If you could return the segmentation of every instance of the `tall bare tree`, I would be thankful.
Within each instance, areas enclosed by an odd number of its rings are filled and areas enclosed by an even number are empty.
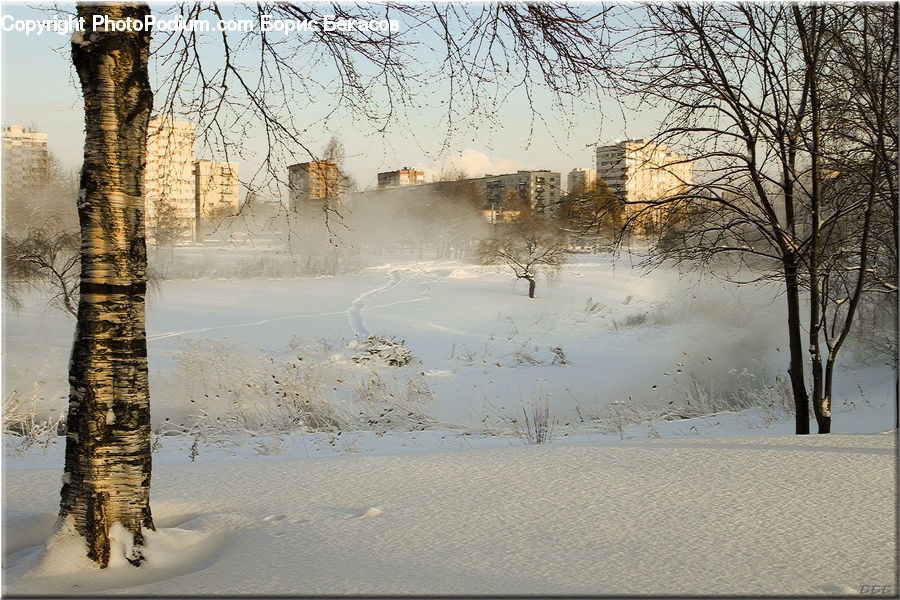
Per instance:
[[[754,269],[757,278],[778,279],[785,291],[791,387],[796,411],[796,433],[809,433],[810,399],[821,433],[830,431],[831,382],[834,358],[851,326],[859,298],[871,273],[869,259],[873,213],[879,204],[889,203],[891,195],[873,191],[893,187],[897,147],[880,151],[894,160],[869,159],[869,179],[876,187],[845,194],[861,172],[837,169],[829,154],[829,145],[837,135],[864,132],[866,140],[888,140],[887,129],[896,129],[897,102],[888,100],[886,89],[896,89],[896,7],[823,5],[803,7],[783,4],[700,4],[696,5],[650,5],[638,11],[641,22],[633,24],[635,34],[623,43],[630,47],[623,85],[638,98],[669,108],[657,140],[679,145],[695,159],[695,183],[689,190],[658,201],[638,204],[630,219],[639,219],[645,212],[674,211],[680,236],[664,226],[663,256],[705,265],[732,254]],[[854,85],[874,86],[876,93],[856,98],[865,111],[894,117],[859,118],[827,128],[825,108],[842,86],[827,85],[840,61],[863,64],[847,54],[859,36],[852,27],[865,28],[869,43],[877,46],[880,59],[854,73]],[[860,276],[835,298],[838,253],[843,275],[854,271]],[[830,350],[824,367],[820,343],[824,339]],[[812,395],[805,376],[807,363],[812,369]],[[865,26],[859,22],[866,10],[870,16]],[[856,248],[848,252],[835,253],[838,248]]]
[[[860,5],[828,10],[824,7],[793,7],[794,20],[803,48],[804,63],[815,76],[810,95],[810,126],[804,138],[811,157],[810,213],[811,228],[805,260],[808,276],[806,284],[810,297],[809,342],[812,370],[812,403],[820,432],[830,432],[834,368],[838,354],[848,337],[866,292],[886,293],[896,305],[897,241],[897,57],[898,7]],[[880,228],[888,235],[876,234]]]

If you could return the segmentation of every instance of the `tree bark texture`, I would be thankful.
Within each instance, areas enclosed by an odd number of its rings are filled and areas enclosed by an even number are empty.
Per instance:
[[[804,354],[802,346],[802,335],[799,292],[798,271],[796,260],[793,254],[785,257],[783,261],[788,315],[789,348],[790,360],[789,373],[795,406],[795,434],[809,434],[809,400],[804,377]]]
[[[130,18],[142,21],[150,12],[147,4],[79,4],[77,16],[85,18],[85,31],[72,35],[72,57],[81,82],[84,100],[86,138],[78,208],[81,231],[81,281],[76,330],[69,370],[70,388],[64,482],[61,492],[60,519],[71,519],[77,532],[86,539],[89,558],[106,568],[110,560],[110,530],[117,522],[131,534],[133,545],[124,557],[137,566],[141,562],[142,528],[153,529],[149,500],[151,467],[149,394],[145,323],[146,255],[144,216],[144,175],[147,129],[153,102],[148,73],[150,31],[92,31],[93,15],[105,15],[114,21]]]

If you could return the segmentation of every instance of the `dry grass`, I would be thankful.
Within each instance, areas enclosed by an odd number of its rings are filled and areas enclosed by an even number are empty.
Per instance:
[[[623,440],[627,430],[635,426],[649,426],[651,432],[656,431],[655,426],[662,422],[701,418],[717,415],[751,412],[758,417],[762,426],[767,427],[777,422],[792,419],[794,410],[789,384],[783,377],[776,377],[773,383],[757,373],[758,369],[730,373],[719,381],[725,381],[719,386],[703,381],[693,369],[683,369],[681,379],[675,379],[676,387],[681,390],[682,397],[668,402],[664,407],[642,405],[634,402],[616,401],[609,405],[606,414],[598,416],[587,416],[579,409],[582,422],[588,421],[602,430],[619,435]]]
[[[19,392],[18,387],[14,387],[3,399],[2,407],[4,443],[5,448],[20,455],[35,447],[40,448],[45,452],[56,439],[65,434],[65,414],[61,413],[55,416],[43,415],[39,412],[37,407],[40,401],[39,392],[43,381],[31,385],[25,393]]]
[[[292,345],[292,358],[284,359],[223,341],[206,340],[199,342],[188,341],[175,356],[175,378],[168,392],[187,398],[194,408],[177,423],[168,419],[157,431],[157,439],[169,436],[185,436],[204,443],[225,446],[245,437],[275,439],[296,433],[323,434],[332,441],[347,433],[367,431],[380,435],[393,430],[416,431],[436,426],[437,422],[426,414],[427,407],[435,398],[423,376],[381,365],[383,370],[397,371],[392,377],[386,377],[371,367],[349,359],[335,362],[333,345],[320,343],[306,346]],[[278,444],[269,448],[266,452],[277,451]]]

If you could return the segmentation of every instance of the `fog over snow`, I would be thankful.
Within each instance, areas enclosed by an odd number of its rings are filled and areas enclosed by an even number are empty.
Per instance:
[[[188,348],[197,361],[223,362],[238,356],[244,364],[262,356],[288,360],[301,357],[337,374],[359,379],[376,371],[383,377],[419,377],[439,399],[431,407],[443,421],[473,426],[468,417],[502,407],[511,413],[540,395],[549,394],[555,411],[569,413],[576,407],[596,412],[617,401],[653,406],[684,396],[695,380],[712,392],[726,393],[737,384],[774,385],[786,362],[783,308],[773,287],[765,285],[741,287],[664,268],[646,277],[625,258],[577,256],[556,282],[539,281],[537,298],[528,300],[525,285],[501,267],[485,267],[460,260],[414,260],[405,256],[338,277],[276,279],[203,279],[162,281],[149,298],[147,319],[154,426],[167,417],[185,419],[199,407],[185,402],[184,386],[197,384]],[[41,382],[44,396],[58,391],[60,411],[66,394],[66,363],[74,324],[69,317],[35,300],[27,309],[6,318],[4,339],[9,352],[5,362],[5,389],[30,379]],[[416,361],[404,369],[377,369],[351,363],[354,340],[372,335],[402,341]],[[837,379],[843,394],[858,401],[860,377],[872,367],[860,359]],[[203,248],[184,248],[208,273],[215,274],[216,255]],[[231,267],[242,255],[231,254]],[[204,347],[210,355],[196,355]]]

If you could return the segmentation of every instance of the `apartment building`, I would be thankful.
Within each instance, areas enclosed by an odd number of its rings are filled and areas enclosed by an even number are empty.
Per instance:
[[[145,215],[148,240],[159,241],[163,238],[192,239],[196,232],[196,199],[194,161],[195,124],[164,115],[156,115],[149,120],[145,174]]]
[[[199,160],[194,162],[195,190],[195,208],[197,237],[200,237],[203,223],[215,217],[236,215],[239,209],[239,195],[238,164],[231,162],[218,162],[206,160]]]
[[[590,188],[596,180],[596,169],[576,168],[570,171],[567,175],[567,181],[566,192],[571,193],[577,190],[584,190]]]
[[[17,186],[45,183],[48,175],[49,161],[49,155],[47,143],[47,135],[28,128],[17,126],[11,126],[3,129],[2,134],[2,170],[3,186]]]
[[[195,188],[195,209],[198,216],[207,216],[213,213],[235,215],[239,210],[239,197],[238,164],[231,162],[218,162],[206,160],[200,160],[194,162]]]
[[[625,210],[626,216],[645,209],[640,203],[653,203],[678,193],[693,182],[693,162],[670,150],[667,145],[654,143],[647,139],[616,141],[615,144],[598,147],[596,151],[596,177],[604,180],[615,193],[626,203]],[[649,212],[647,216],[647,224],[654,222],[659,223],[661,212]]]
[[[424,172],[415,170],[408,167],[403,167],[401,170],[377,173],[378,189],[382,189],[407,186],[408,185],[420,185],[425,183],[424,176]]]
[[[291,212],[299,212],[308,202],[330,202],[338,199],[339,170],[337,164],[327,161],[312,161],[289,166],[289,204]]]
[[[560,173],[547,170],[520,170],[513,174],[494,175],[488,174],[479,179],[486,203],[496,210],[498,206],[503,210],[503,204],[508,196],[507,189],[515,192],[521,200],[540,214],[555,208],[561,196],[561,189],[562,181]]]

